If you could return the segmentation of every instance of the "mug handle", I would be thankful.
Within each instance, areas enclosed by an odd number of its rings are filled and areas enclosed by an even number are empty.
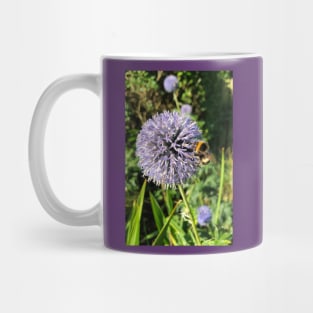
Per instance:
[[[101,80],[99,75],[89,74],[79,74],[77,75],[65,76],[58,79],[48,86],[41,96],[36,106],[32,120],[30,129],[29,142],[29,164],[31,176],[34,188],[38,198],[41,204],[48,214],[58,221],[68,225],[76,226],[101,225],[101,207],[99,203],[89,209],[81,211],[72,209],[63,204],[56,196],[52,189],[48,179],[45,163],[44,154],[44,142],[47,123],[49,115],[53,106],[59,97],[66,92],[73,89],[86,89],[91,91],[100,97],[100,86]]]

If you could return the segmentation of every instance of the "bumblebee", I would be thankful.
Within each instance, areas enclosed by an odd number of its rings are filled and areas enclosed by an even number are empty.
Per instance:
[[[195,155],[198,157],[201,165],[205,165],[211,162],[211,155],[209,151],[209,144],[203,141],[199,141],[197,142],[196,142],[194,150]]]

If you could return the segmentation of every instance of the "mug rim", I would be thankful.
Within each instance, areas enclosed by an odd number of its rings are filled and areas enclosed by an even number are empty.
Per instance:
[[[160,61],[172,61],[179,60],[177,61],[186,60],[212,60],[227,59],[250,58],[261,57],[261,55],[253,52],[204,52],[202,53],[193,53],[175,54],[167,53],[169,54],[162,53],[158,54],[150,53],[122,53],[124,54],[116,53],[108,53],[102,56],[102,59],[123,60],[144,60],[155,61],[153,60]]]

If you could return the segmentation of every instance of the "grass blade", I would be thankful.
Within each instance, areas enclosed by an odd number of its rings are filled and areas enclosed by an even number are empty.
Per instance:
[[[170,226],[170,229],[173,235],[176,239],[177,243],[177,245],[182,246],[187,246],[189,245],[185,238],[185,233],[183,229],[175,219],[172,219]]]
[[[159,231],[160,231],[163,225],[163,222],[165,217],[161,208],[159,204],[151,192],[149,193],[150,197],[150,201],[154,218],[156,226],[158,230]]]
[[[221,201],[223,192],[224,176],[225,161],[224,154],[224,148],[222,148],[221,161],[221,166],[220,179],[220,183],[219,188],[217,205],[216,209],[215,214],[213,217],[213,224],[216,226],[218,223],[220,219],[221,213]]]
[[[129,245],[139,245],[140,239],[140,223],[144,198],[144,196],[146,188],[146,179],[143,184],[137,199],[134,203],[130,218],[127,224],[127,231],[126,244]]]
[[[162,241],[164,237],[166,234],[167,229],[176,210],[178,206],[181,202],[181,200],[177,202],[177,203],[170,213],[170,215],[165,219],[166,221],[163,226],[161,230],[155,240],[153,241],[152,246],[161,245],[162,245]]]
[[[166,205],[168,212],[169,214],[172,211],[173,207],[173,202],[171,192],[169,189],[166,189],[164,196],[165,205]]]

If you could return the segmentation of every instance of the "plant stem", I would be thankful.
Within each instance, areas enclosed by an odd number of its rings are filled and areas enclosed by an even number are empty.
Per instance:
[[[180,109],[180,102],[178,100],[176,92],[174,90],[173,97],[174,101],[176,105],[177,110],[179,111]]]
[[[194,217],[187,200],[182,186],[180,185],[178,185],[178,188],[182,197],[184,204],[189,212],[191,220],[192,227],[196,240],[196,245],[200,246],[201,244],[198,233],[197,231]]]
[[[225,165],[224,156],[224,147],[222,148],[221,163],[220,182],[219,189],[217,205],[216,210],[214,217],[214,223],[212,223],[216,226],[220,218],[221,212],[221,200],[223,191],[224,177],[224,169]]]

